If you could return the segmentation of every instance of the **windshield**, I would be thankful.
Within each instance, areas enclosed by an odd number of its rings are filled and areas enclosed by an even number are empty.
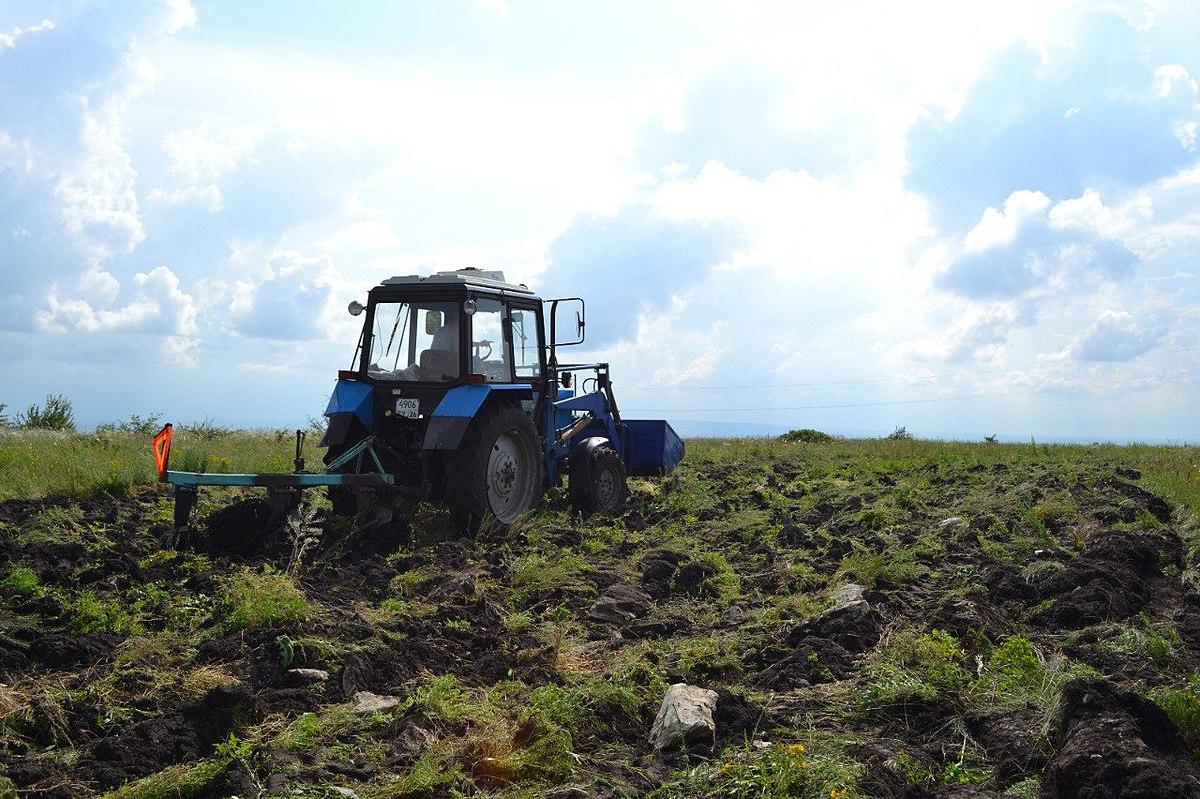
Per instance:
[[[368,373],[371,377],[387,380],[446,382],[457,380],[460,375],[458,304],[451,302],[388,302],[375,305]]]

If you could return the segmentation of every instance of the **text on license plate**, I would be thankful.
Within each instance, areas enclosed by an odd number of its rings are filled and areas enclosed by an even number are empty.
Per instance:
[[[419,404],[417,399],[413,398],[397,398],[395,401],[395,412],[397,416],[414,419],[419,417]]]

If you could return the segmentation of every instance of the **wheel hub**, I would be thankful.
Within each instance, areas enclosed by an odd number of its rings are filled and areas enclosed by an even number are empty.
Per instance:
[[[522,438],[514,431],[508,431],[497,438],[490,453],[487,470],[487,484],[489,504],[494,514],[503,522],[509,522],[529,504],[529,486],[533,467],[529,460],[532,456]]]

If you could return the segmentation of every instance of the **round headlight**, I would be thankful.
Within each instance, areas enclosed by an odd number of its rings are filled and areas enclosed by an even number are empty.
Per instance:
[[[469,299],[463,302],[463,310],[466,315],[471,316],[477,311],[477,305],[475,299]]]
[[[353,316],[358,316],[366,309],[359,301],[351,301],[348,306],[347,311]]]

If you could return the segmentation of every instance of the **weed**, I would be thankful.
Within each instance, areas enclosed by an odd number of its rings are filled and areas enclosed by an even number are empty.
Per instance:
[[[216,778],[226,771],[228,763],[216,758],[195,763],[170,766],[150,776],[104,794],[103,799],[185,799],[202,794]]]
[[[24,595],[36,595],[40,593],[42,587],[36,572],[27,565],[18,565],[12,567],[9,573],[0,584],[5,590]]]
[[[1143,626],[1122,625],[1116,637],[1104,642],[1101,646],[1109,651],[1118,652],[1148,659],[1161,667],[1167,667],[1175,662],[1183,643],[1178,629],[1169,623],[1143,619]]]
[[[1020,708],[1032,709],[1041,717],[1041,724],[1038,734],[1044,738],[1059,707],[1061,690],[1071,680],[1097,673],[1086,665],[1072,661],[1059,653],[1048,658],[1023,636],[1015,635],[1006,639],[993,650],[978,678],[970,687],[969,692],[972,702],[982,708],[991,711],[1009,711]]]
[[[119,600],[102,598],[89,588],[78,595],[70,607],[70,619],[72,628],[80,632],[113,632],[125,635],[135,634],[142,631],[142,627],[135,615],[130,613],[125,603]]]
[[[228,630],[234,631],[269,627],[284,621],[296,621],[305,618],[308,612],[308,603],[304,595],[287,575],[267,569],[259,573],[249,568],[244,568],[223,580],[220,589],[216,612]]]
[[[827,443],[835,440],[833,436],[818,430],[807,428],[792,430],[779,436],[779,440],[787,442],[814,443]]]
[[[554,589],[568,587],[594,594],[595,588],[581,578],[583,573],[589,569],[587,561],[581,556],[569,551],[562,551],[552,555],[534,553],[524,556],[513,564],[511,581],[514,604],[518,607],[528,607],[537,597]]]
[[[719,552],[712,551],[702,553],[697,560],[715,569],[715,575],[711,578],[717,590],[718,595],[721,599],[728,600],[735,599],[741,595],[741,581],[725,556]]]
[[[162,425],[162,413],[152,413],[144,417],[134,413],[127,420],[100,424],[96,428],[96,432],[109,434],[122,433],[143,436],[151,436],[158,432]]]
[[[288,515],[285,526],[287,539],[291,546],[291,550],[286,573],[293,576],[301,570],[306,554],[317,546],[322,532],[317,520],[315,507],[310,504],[303,504]]]
[[[787,797],[799,797],[803,799],[848,799],[859,796],[857,784],[861,766],[845,756],[837,742],[819,739],[809,734],[804,742],[796,741],[765,746],[751,743],[725,751],[718,759],[685,772],[680,783],[664,787],[652,795],[661,799],[669,797],[738,797],[746,799],[783,799]]]
[[[858,541],[851,541],[852,551],[843,558],[838,574],[842,577],[849,577],[869,587],[875,587],[880,583],[903,584],[916,580],[923,572],[923,567],[915,561],[914,552],[910,549],[898,548],[883,552],[871,551]]]
[[[278,661],[281,669],[285,670],[289,669],[294,660],[295,652],[295,644],[293,640],[285,634],[278,635],[274,642]]]
[[[1031,777],[1014,784],[1010,786],[1003,792],[1005,796],[1017,797],[1019,799],[1035,799],[1041,792],[1041,784],[1037,777]]]
[[[1159,687],[1149,691],[1149,698],[1162,708],[1178,728],[1185,741],[1200,755],[1200,675],[1193,675],[1186,683],[1179,687]]]
[[[957,640],[948,632],[936,628],[925,633],[917,628],[906,628],[895,634],[872,653],[866,671],[869,681],[863,693],[862,702],[865,707],[880,707],[901,703],[909,698],[936,699],[941,693],[957,691],[969,681],[969,675],[963,665],[965,655]]]

